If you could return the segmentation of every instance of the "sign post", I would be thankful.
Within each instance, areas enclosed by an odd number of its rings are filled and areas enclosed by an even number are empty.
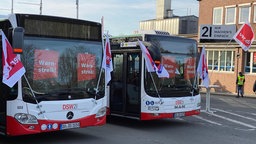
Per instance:
[[[207,89],[204,85],[199,85],[199,87],[206,88],[206,107],[205,112],[213,114],[212,113],[215,111],[211,111],[210,108],[210,89],[213,88],[219,88],[219,85],[209,85]]]

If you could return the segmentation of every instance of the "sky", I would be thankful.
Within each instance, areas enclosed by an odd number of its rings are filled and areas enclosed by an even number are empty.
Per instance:
[[[101,22],[101,18],[104,17],[104,28],[105,32],[108,31],[108,33],[114,36],[125,34],[132,34],[134,31],[139,30],[139,22],[142,21],[156,18],[156,0],[79,0],[79,13],[78,15],[79,19],[88,20],[90,21]],[[42,15],[49,15],[74,18],[77,18],[76,0],[42,0]],[[40,0],[5,0],[1,0],[0,5],[0,15],[7,15],[11,13],[12,1],[13,1],[13,9],[14,13],[23,13],[40,14]],[[172,0],[171,6],[175,15],[181,16],[192,15],[198,16],[198,8],[199,2],[196,0]]]

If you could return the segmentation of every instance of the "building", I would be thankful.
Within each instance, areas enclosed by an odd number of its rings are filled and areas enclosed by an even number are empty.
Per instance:
[[[236,79],[240,71],[244,73],[246,81],[244,89],[245,95],[256,96],[253,91],[253,86],[256,79],[256,42],[254,41],[251,47],[248,51],[244,51],[236,42],[231,39],[229,40],[207,40],[205,41],[200,39],[202,32],[200,32],[203,29],[199,28],[199,35],[198,36],[200,40],[199,44],[199,48],[205,46],[207,54],[208,67],[210,80],[210,84],[215,85],[221,86],[213,91],[219,92],[223,92],[236,94]],[[249,22],[254,30],[255,35],[256,33],[256,0],[199,0],[199,26],[206,25],[235,26],[235,31],[237,31],[244,23]]]
[[[173,13],[173,11],[171,9],[171,0],[157,0],[156,3],[156,19],[162,19],[170,17],[172,17]]]
[[[173,35],[193,34],[196,34],[198,31],[198,17],[197,17],[193,15],[188,16],[184,16],[180,17],[173,14],[173,10],[171,8],[171,0],[156,0],[156,19],[141,21],[140,24],[140,30],[155,30],[164,31],[168,32]]]

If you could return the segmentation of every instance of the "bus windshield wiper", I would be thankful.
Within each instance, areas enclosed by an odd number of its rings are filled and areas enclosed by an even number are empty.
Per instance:
[[[33,98],[35,100],[36,98],[37,102],[39,102],[45,100],[65,100],[86,98],[90,97],[86,91],[86,89],[84,88],[68,88],[66,89],[57,89],[53,90],[43,93],[32,90],[34,94],[35,98]],[[30,92],[32,91],[25,87],[26,89],[23,90],[27,90],[23,92],[30,96],[34,95]],[[28,96],[27,98],[29,98]],[[29,97],[31,98],[33,97]],[[26,92],[27,91],[29,92]]]
[[[94,88],[88,88],[86,92],[90,95],[96,99],[94,100],[96,100],[102,97],[99,93],[99,91],[98,91]]]
[[[24,73],[24,77],[29,87],[29,91],[30,90],[35,101],[37,105],[37,107],[39,111],[38,115],[42,114],[45,119],[46,119],[46,116],[44,114],[45,111],[43,111],[41,110],[41,106],[39,104],[37,99],[35,95],[35,91],[32,90],[34,89],[32,89],[30,84],[25,74]]]
[[[160,102],[159,100],[160,104],[164,104],[163,103],[162,99],[157,88],[153,77],[151,72],[149,72],[151,78],[155,89],[156,93],[159,98]]]

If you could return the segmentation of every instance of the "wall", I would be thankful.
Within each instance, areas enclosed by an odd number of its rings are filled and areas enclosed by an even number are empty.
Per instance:
[[[211,84],[216,84],[221,86],[221,88],[214,89],[213,91],[220,92],[236,94],[236,79],[239,71],[244,71],[245,63],[245,53],[237,43],[233,41],[227,46],[228,42],[224,43],[217,42],[207,43],[199,43],[199,50],[204,44],[206,48],[207,51],[207,48],[211,48],[211,46],[215,44],[219,46],[220,49],[230,49],[234,50],[236,54],[234,55],[240,54],[240,58],[236,56],[235,61],[235,68],[234,72],[209,71],[210,78],[211,82]],[[256,23],[253,23],[254,9],[253,4],[256,4],[256,0],[200,0],[199,3],[199,26],[202,24],[212,24],[213,22],[213,8],[216,7],[223,7],[223,17],[222,21],[224,25],[225,21],[225,6],[229,6],[234,5],[238,6],[240,4],[251,3],[252,7],[251,8],[251,22],[250,22],[254,30],[254,33],[256,33]],[[245,78],[246,80],[244,89],[245,93],[245,95],[256,97],[256,96],[253,91],[252,92],[254,82],[256,79],[256,73],[245,73]],[[239,11],[237,7],[236,14],[236,23],[237,31],[242,25],[243,24],[238,24],[238,21]],[[255,41],[250,49],[251,52],[256,52],[256,44]]]

